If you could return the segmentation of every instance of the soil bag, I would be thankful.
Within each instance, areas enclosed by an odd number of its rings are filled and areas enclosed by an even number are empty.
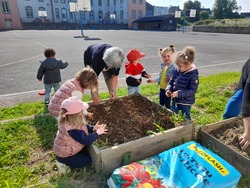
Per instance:
[[[231,188],[236,187],[240,179],[241,175],[236,169],[223,159],[211,151],[197,143],[192,141],[191,141],[177,147],[170,149],[152,157],[115,169],[111,176],[107,181],[109,188],[123,188],[127,187],[132,188],[200,188],[213,188],[217,187],[222,188]]]

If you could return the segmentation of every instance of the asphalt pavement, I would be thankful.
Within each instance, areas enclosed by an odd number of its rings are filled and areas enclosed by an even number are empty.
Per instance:
[[[84,31],[84,35],[88,36],[87,40],[81,37],[79,30],[14,30],[10,31],[4,31],[0,32],[0,49],[1,53],[0,68],[1,72],[0,83],[0,107],[6,107],[23,102],[42,101],[45,97],[38,95],[38,91],[43,89],[43,83],[38,81],[36,77],[37,70],[41,61],[44,60],[43,52],[46,47],[52,47],[57,51],[56,58],[69,62],[69,66],[65,69],[61,71],[63,82],[74,77],[75,73],[79,71],[83,66],[83,52],[89,45],[97,43],[107,43],[122,48],[126,54],[131,48],[136,48],[147,55],[140,61],[144,66],[146,71],[156,77],[160,67],[161,60],[158,54],[158,49],[174,44],[178,52],[184,47],[189,45],[196,47],[196,56],[195,63],[198,68],[201,75],[209,75],[224,72],[231,72],[240,71],[243,65],[249,57],[250,42],[250,35],[242,34],[234,34],[189,32],[185,33],[179,32],[138,31],[132,30],[88,30]],[[118,87],[126,87],[124,66],[122,67],[119,78],[119,83]],[[100,91],[107,91],[102,76],[99,77],[100,87]]]

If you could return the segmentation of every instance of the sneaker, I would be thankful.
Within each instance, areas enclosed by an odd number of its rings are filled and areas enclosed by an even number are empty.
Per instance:
[[[60,174],[64,174],[70,171],[70,168],[66,165],[62,163],[61,163],[56,160],[56,165],[58,169]]]

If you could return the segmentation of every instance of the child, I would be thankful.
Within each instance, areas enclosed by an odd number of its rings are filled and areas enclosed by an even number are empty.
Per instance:
[[[144,53],[140,53],[137,49],[132,49],[128,52],[127,57],[128,61],[125,65],[126,82],[128,87],[128,95],[135,94],[139,94],[140,92],[140,85],[142,81],[142,78],[140,77],[151,78],[151,75],[147,74],[144,68],[140,62],[140,59],[146,55]]]
[[[45,90],[45,104],[48,105],[50,101],[50,95],[52,87],[53,87],[55,92],[59,89],[61,80],[60,68],[61,69],[67,68],[68,64],[66,61],[65,63],[60,60],[57,60],[55,57],[56,53],[54,49],[52,48],[46,48],[44,51],[44,55],[46,58],[41,64],[38,70],[37,75],[37,79],[40,81],[42,81],[42,77],[44,76],[44,81],[43,79]]]
[[[184,116],[188,119],[191,120],[190,111],[192,104],[194,104],[195,100],[195,94],[197,90],[199,82],[198,73],[198,71],[196,67],[193,63],[195,56],[195,50],[193,47],[187,46],[181,51],[177,53],[176,57],[176,61],[175,61],[178,67],[166,88],[166,94],[168,97],[172,96],[172,103],[171,110],[177,113],[181,111]]]
[[[85,152],[82,151],[86,146],[91,144],[98,139],[99,135],[106,134],[107,130],[106,128],[106,124],[99,124],[99,122],[94,126],[87,125],[83,112],[87,110],[88,104],[83,102],[77,97],[69,97],[62,102],[61,107],[60,114],[58,120],[58,125],[59,125],[56,137],[54,141],[53,149],[56,156],[56,163],[60,173],[65,173],[69,167],[72,168],[80,168],[89,164],[92,162],[91,157]]]
[[[76,74],[76,77],[65,82],[54,95],[51,100],[48,107],[49,112],[54,116],[58,117],[60,110],[60,106],[63,100],[64,100],[72,96],[78,96],[81,100],[82,98],[82,94],[84,93],[84,89],[91,89],[91,90],[94,94],[92,98],[94,103],[97,104],[99,103],[97,92],[97,84],[98,86],[97,76],[93,69],[89,67],[85,67]]]
[[[161,67],[160,72],[158,77],[152,80],[150,79],[146,82],[150,83],[157,82],[160,87],[159,97],[159,101],[160,105],[164,106],[169,109],[170,109],[171,97],[167,97],[165,93],[166,86],[173,75],[174,72],[177,68],[176,64],[173,62],[173,58],[175,53],[175,49],[174,45],[170,45],[169,47],[161,48],[159,50],[159,55],[160,55],[163,62],[161,65]]]

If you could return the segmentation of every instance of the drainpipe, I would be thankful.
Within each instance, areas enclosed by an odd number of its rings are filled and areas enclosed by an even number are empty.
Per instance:
[[[52,18],[52,22],[55,23],[54,12],[53,4],[53,0],[50,0],[51,8]]]

